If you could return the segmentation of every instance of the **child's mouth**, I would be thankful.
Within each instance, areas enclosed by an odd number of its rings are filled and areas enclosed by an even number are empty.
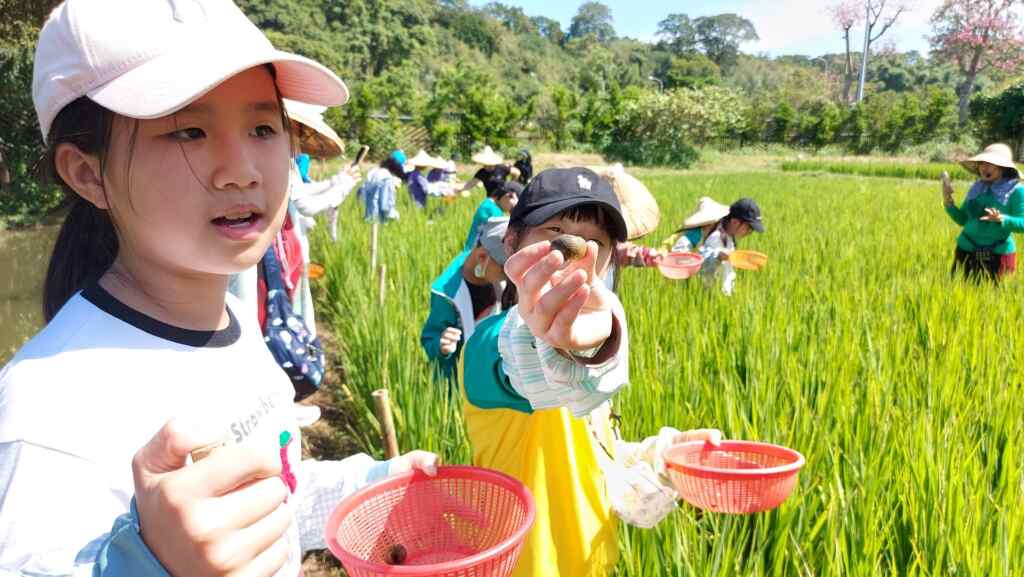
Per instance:
[[[218,226],[225,226],[231,228],[247,228],[257,221],[259,217],[255,212],[242,213],[242,214],[219,217],[213,220],[212,223]]]
[[[242,211],[215,218],[210,222],[224,235],[233,240],[251,241],[257,239],[261,233],[263,219],[260,213],[249,211]]]

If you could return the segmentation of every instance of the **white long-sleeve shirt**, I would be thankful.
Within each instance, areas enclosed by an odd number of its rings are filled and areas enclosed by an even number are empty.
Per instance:
[[[735,242],[732,236],[727,234],[719,227],[709,235],[699,249],[699,253],[704,259],[701,271],[702,278],[706,286],[711,287],[715,285],[718,277],[722,277],[721,291],[728,296],[733,293],[736,277],[736,273],[734,268],[729,262],[719,259],[723,252],[730,252],[735,250]]]

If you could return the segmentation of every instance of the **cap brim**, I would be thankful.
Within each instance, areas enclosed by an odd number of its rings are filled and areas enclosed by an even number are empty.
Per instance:
[[[755,221],[747,221],[753,230],[759,233],[765,232],[765,226],[761,220],[757,220]]]
[[[155,58],[127,72],[88,93],[89,98],[106,108],[127,117],[141,119],[159,118],[173,113],[187,106],[230,78],[251,68],[267,64],[274,65],[277,85],[282,97],[306,103],[327,106],[343,105],[348,99],[348,89],[339,77],[322,65],[304,57],[272,49],[245,53],[229,50],[211,50],[206,46],[201,50],[176,50]]]
[[[628,231],[626,223],[619,207],[601,200],[593,199],[567,198],[550,203],[536,208],[530,212],[522,220],[528,226],[538,226],[549,220],[565,210],[578,206],[597,205],[607,208],[607,213],[613,219],[612,224],[615,229],[612,239],[622,243],[627,239]]]

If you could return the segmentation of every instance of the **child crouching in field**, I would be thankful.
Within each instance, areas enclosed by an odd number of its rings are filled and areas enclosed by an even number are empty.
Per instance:
[[[620,206],[608,182],[586,168],[544,170],[531,181],[511,215],[505,246],[511,255],[505,268],[511,282],[503,298],[506,311],[479,323],[464,352],[465,417],[475,465],[497,469],[527,484],[537,502],[537,520],[528,536],[514,576],[601,577],[612,574],[619,553],[607,471],[616,447],[608,400],[628,382],[628,332],[623,306],[603,281],[617,244],[626,239],[627,229]],[[657,488],[652,495],[633,501],[651,511],[629,511],[647,527],[670,512],[674,494],[668,488]],[[553,249],[552,240],[566,233],[587,240],[584,254],[567,263],[561,251]],[[720,440],[721,433],[709,429],[682,433],[673,430],[664,435],[663,444],[693,439]],[[644,451],[628,446],[634,457]]]
[[[957,208],[953,196],[953,188],[947,177],[943,179],[943,195],[946,212],[962,229],[957,241],[954,258],[953,274],[961,273],[966,278],[975,280],[983,278],[996,282],[1016,271],[1016,251],[1012,233],[1024,232],[1024,186],[1020,182],[1020,174],[1014,164],[1011,148],[1004,144],[993,144],[978,155],[962,163],[965,168],[979,177],[969,190],[962,205]]]
[[[762,221],[760,208],[753,199],[743,198],[726,207],[707,197],[701,197],[697,211],[687,218],[681,228],[671,240],[673,252],[698,252],[705,259],[700,271],[706,287],[713,286],[718,276],[722,277],[722,292],[730,296],[734,291],[736,276],[734,268],[729,262],[729,257],[736,248],[736,242],[754,232],[765,232],[765,227]]]
[[[51,258],[43,292],[47,324],[0,372],[0,557],[0,575],[152,576],[299,575],[303,551],[324,547],[324,525],[329,512],[344,497],[376,479],[414,466],[433,472],[437,457],[418,451],[385,463],[360,454],[339,462],[301,461],[301,440],[292,405],[295,390],[266,347],[259,327],[226,292],[229,275],[251,268],[263,256],[285,216],[292,150],[282,96],[322,105],[340,105],[348,98],[345,86],[334,74],[313,61],[277,50],[233,3],[221,0],[164,1],[67,0],[55,9],[38,36],[32,97],[47,150],[47,164],[68,197],[69,207]]]

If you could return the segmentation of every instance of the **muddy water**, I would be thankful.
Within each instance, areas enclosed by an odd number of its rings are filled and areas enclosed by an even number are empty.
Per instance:
[[[54,227],[42,227],[26,231],[0,231],[0,365],[6,363],[18,348],[43,325],[41,302],[42,284],[50,254],[58,229]]]

